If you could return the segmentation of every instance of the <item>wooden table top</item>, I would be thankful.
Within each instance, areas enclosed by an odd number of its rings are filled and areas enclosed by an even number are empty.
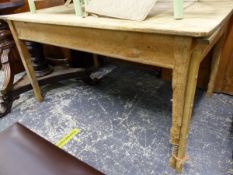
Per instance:
[[[207,37],[211,35],[224,21],[232,15],[233,11],[233,0],[201,0],[201,2],[191,1],[190,0],[185,2],[184,19],[180,20],[174,20],[173,15],[173,2],[170,0],[161,0],[158,1],[145,21],[134,21],[110,18],[106,17],[94,16],[89,16],[85,18],[79,17],[74,15],[74,9],[73,4],[67,7],[63,5],[41,10],[38,10],[36,14],[26,13],[16,14],[7,16],[3,16],[0,18],[7,20],[19,21],[36,23],[49,24],[82,27],[103,29],[114,30],[129,31],[133,31],[151,33],[155,33],[173,35],[177,35],[197,37]]]

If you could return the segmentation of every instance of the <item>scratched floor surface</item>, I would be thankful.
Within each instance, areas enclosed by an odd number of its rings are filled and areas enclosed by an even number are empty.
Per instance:
[[[82,132],[77,135],[63,148],[70,153],[94,167],[109,175],[169,175],[175,174],[173,170],[167,166],[170,151],[169,138],[169,131],[171,124],[171,83],[157,79],[153,72],[130,65],[124,64],[118,64],[116,69],[102,79],[102,81],[97,86],[89,86],[81,81],[73,80],[69,80],[50,85],[44,86],[42,89],[45,95],[45,101],[41,103],[36,102],[31,91],[23,94],[19,100],[15,101],[11,113],[4,118],[0,119],[0,130],[3,130],[10,125],[17,121],[22,123],[49,141],[55,143],[74,128],[79,128]],[[205,97],[204,92],[198,89],[196,98],[187,152],[190,158],[185,166],[183,175],[233,175],[233,162],[232,158],[233,142],[232,126],[233,112],[233,97],[221,94],[214,94],[211,98]],[[2,74],[0,78],[2,81]]]

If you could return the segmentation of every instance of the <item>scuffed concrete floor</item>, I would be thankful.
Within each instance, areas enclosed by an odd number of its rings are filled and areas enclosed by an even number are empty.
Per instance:
[[[165,82],[156,78],[154,72],[121,63],[114,71],[103,78],[99,85],[93,86],[89,86],[81,81],[73,80],[69,80],[50,85],[44,86],[42,89],[45,95],[45,101],[41,103],[36,102],[31,91],[21,95],[21,98],[14,103],[11,113],[4,118],[0,119],[0,131],[17,121],[22,123],[49,141],[55,143],[74,128],[78,128],[82,131],[75,138],[64,147],[65,150],[94,167],[109,175],[169,175],[175,174],[173,170],[167,166],[170,151],[169,136],[169,131],[171,124],[171,86],[169,82]],[[210,98],[206,97],[203,91],[198,90],[196,100],[191,126],[187,152],[190,158],[184,169],[184,174],[189,175],[228,175],[233,174],[233,162],[232,158],[233,142],[232,124],[233,114],[233,97],[221,94],[215,94]]]

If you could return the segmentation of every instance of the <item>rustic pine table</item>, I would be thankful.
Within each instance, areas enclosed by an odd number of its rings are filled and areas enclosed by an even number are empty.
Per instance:
[[[187,157],[185,153],[188,133],[194,100],[195,93],[198,74],[200,64],[204,57],[212,50],[212,70],[207,94],[212,94],[215,78],[221,53],[221,49],[224,42],[224,37],[228,26],[229,20],[232,15],[233,1],[229,0],[203,0],[198,2],[185,2],[185,15],[183,20],[174,20],[173,15],[173,6],[171,1],[162,1],[157,3],[147,19],[142,22],[124,20],[92,16],[85,18],[75,16],[73,6],[59,6],[39,11],[35,14],[25,13],[2,17],[3,19],[7,20],[14,38],[23,63],[34,90],[37,101],[42,101],[43,99],[31,62],[28,51],[25,46],[23,40],[33,41],[43,43],[84,51],[90,52],[115,58],[144,64],[172,69],[173,73],[172,84],[173,93],[172,104],[172,123],[170,135],[170,142],[172,145],[172,152],[169,162],[171,166],[180,172]]]

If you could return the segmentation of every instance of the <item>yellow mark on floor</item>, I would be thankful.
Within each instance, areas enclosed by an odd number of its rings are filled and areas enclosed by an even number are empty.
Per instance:
[[[60,140],[56,143],[56,147],[57,145],[60,149],[61,148],[69,142],[71,141],[74,136],[80,133],[80,130],[76,128],[71,131]]]

